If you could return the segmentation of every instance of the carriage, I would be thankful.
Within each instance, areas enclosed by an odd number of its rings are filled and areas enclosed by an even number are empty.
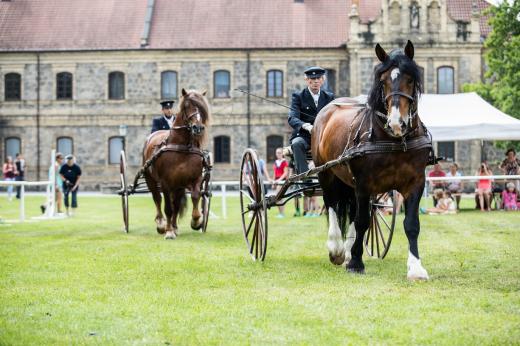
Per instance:
[[[244,236],[248,250],[253,259],[262,261],[266,258],[268,234],[268,221],[267,212],[271,207],[282,206],[294,198],[301,196],[309,197],[322,195],[322,191],[316,175],[321,171],[343,163],[352,157],[345,157],[329,162],[324,165],[311,169],[303,173],[289,176],[285,181],[278,192],[274,194],[266,194],[259,168],[258,158],[255,149],[246,149],[242,158],[240,174],[240,194],[241,216]],[[396,221],[397,203],[392,203],[390,215],[386,216],[383,210],[387,206],[384,202],[393,191],[372,196],[370,203],[370,225],[364,239],[364,245],[367,252],[370,256],[382,259],[386,256],[391,244]],[[293,154],[289,151],[285,151],[289,155]],[[311,159],[309,154],[306,159]]]

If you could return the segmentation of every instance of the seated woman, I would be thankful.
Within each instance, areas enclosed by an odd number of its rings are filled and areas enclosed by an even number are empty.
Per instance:
[[[519,196],[514,183],[510,182],[509,181],[506,185],[506,189],[502,192],[502,196],[503,206],[504,210],[509,211],[514,211],[519,210],[519,206],[520,202],[516,202]]]
[[[425,211],[430,215],[447,214],[457,214],[456,206],[453,200],[449,191],[444,191],[438,190],[436,193],[437,204],[434,208],[430,208]]]
[[[463,190],[463,184],[462,180],[458,179],[453,179],[448,181],[447,182],[448,184],[447,188],[454,198],[455,198],[457,211],[459,208],[461,196],[461,194]],[[446,175],[446,177],[461,177],[461,172],[457,169],[459,168],[457,164],[458,163],[453,162],[450,166],[449,171]]]
[[[489,211],[491,210],[491,197],[492,193],[491,182],[493,180],[489,179],[479,179],[477,183],[476,194],[478,197],[478,199],[481,212],[486,210]],[[482,162],[478,170],[475,175],[480,176],[491,176],[492,174],[491,170],[490,170],[485,162]]]

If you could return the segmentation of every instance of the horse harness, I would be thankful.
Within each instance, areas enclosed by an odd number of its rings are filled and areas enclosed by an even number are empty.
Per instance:
[[[417,131],[418,126],[412,129],[411,128],[402,136],[400,141],[386,140],[373,140],[373,119],[375,118],[376,124],[392,137],[397,138],[396,136],[390,134],[380,119],[382,117],[387,118],[384,114],[366,107],[366,108],[357,113],[363,115],[353,139],[352,145],[350,145],[351,136],[349,136],[347,144],[342,154],[336,159],[328,162],[303,173],[288,178],[288,181],[294,182],[308,177],[340,164],[348,164],[350,160],[367,155],[378,154],[382,154],[394,152],[401,152],[414,151],[424,149],[429,149],[428,165],[435,164],[435,157],[432,142],[432,138],[430,133],[422,121],[418,125],[422,126],[425,135],[410,138],[410,134]],[[370,123],[368,131],[361,133],[361,131],[368,115]],[[410,118],[418,116],[416,110]],[[366,135],[367,140],[360,140]],[[351,125],[351,134],[354,121]]]

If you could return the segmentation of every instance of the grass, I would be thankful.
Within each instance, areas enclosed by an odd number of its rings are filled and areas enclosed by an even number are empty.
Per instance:
[[[0,225],[0,344],[16,345],[75,344],[148,344],[152,345],[197,344],[520,344],[520,213],[465,211],[457,215],[439,216],[421,216],[420,252],[431,277],[430,282],[410,282],[406,280],[407,244],[400,217],[390,253],[385,260],[365,259],[367,275],[362,276],[347,274],[343,268],[329,264],[326,248],[326,221],[322,218],[297,218],[275,219],[276,211],[270,210],[268,254],[265,263],[254,263],[247,253],[238,215],[238,198],[228,199],[228,219],[212,219],[207,234],[190,231],[187,216],[181,221],[181,234],[176,240],[166,241],[154,231],[152,199],[136,195],[130,198],[131,228],[129,234],[122,234],[120,200],[114,197],[87,197],[79,195],[79,213],[72,219]],[[5,219],[17,218],[17,203],[8,203],[0,196],[0,215]],[[42,198],[34,196],[27,199],[28,216],[37,215]],[[213,210],[220,214],[220,197],[213,198]]]

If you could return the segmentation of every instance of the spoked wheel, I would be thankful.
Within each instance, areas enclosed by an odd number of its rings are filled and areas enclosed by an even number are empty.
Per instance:
[[[390,247],[393,235],[395,224],[397,208],[397,204],[394,200],[393,206],[390,207],[385,201],[389,198],[389,193],[385,193],[372,196],[370,208],[370,224],[364,239],[364,244],[368,255],[382,259],[385,257]],[[391,215],[385,215],[385,209],[387,211],[391,210]],[[396,192],[395,190],[392,192],[395,197]]]
[[[120,172],[121,188],[120,192],[122,199],[122,209],[123,213],[124,229],[127,234],[129,231],[129,208],[128,199],[129,193],[126,178],[126,159],[124,150],[122,150],[120,156]]]
[[[202,182],[201,190],[202,198],[201,196],[202,211],[203,221],[202,232],[204,233],[206,232],[209,218],[210,209],[212,193],[211,177],[211,173],[209,171]]]
[[[247,149],[243,155],[240,173],[240,193],[241,215],[244,235],[248,250],[254,260],[259,260],[263,261],[265,259],[267,243],[268,229],[266,203],[262,178],[256,153],[252,149]]]

